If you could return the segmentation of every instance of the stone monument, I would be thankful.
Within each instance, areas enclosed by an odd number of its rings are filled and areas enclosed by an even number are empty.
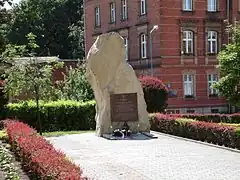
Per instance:
[[[90,49],[87,56],[86,73],[87,78],[94,92],[96,103],[96,113],[95,117],[96,123],[96,136],[102,136],[103,134],[112,133],[112,129],[121,128],[126,121],[130,129],[133,132],[150,132],[150,124],[148,118],[148,113],[146,109],[146,105],[142,88],[140,83],[132,67],[128,64],[124,58],[125,51],[123,38],[117,33],[112,32],[106,34],[100,35],[96,40]]]

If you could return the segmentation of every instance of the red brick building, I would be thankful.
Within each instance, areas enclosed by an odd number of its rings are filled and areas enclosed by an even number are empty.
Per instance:
[[[169,107],[169,111],[182,113],[193,112],[204,113],[228,111],[228,104],[223,98],[219,97],[216,91],[211,85],[215,83],[219,78],[219,72],[215,67],[218,63],[216,56],[221,49],[223,45],[228,43],[228,35],[225,30],[226,22],[233,23],[235,19],[240,19],[240,0],[85,0],[85,26],[86,54],[97,36],[103,33],[115,31],[119,33],[124,39],[126,50],[126,59],[133,67],[137,74],[151,74],[151,69],[150,62],[152,53],[153,74],[163,80],[171,91],[171,94],[168,101]],[[154,26],[159,26],[150,33]],[[152,41],[150,41],[150,34],[152,34]],[[149,49],[152,44],[152,51]]]

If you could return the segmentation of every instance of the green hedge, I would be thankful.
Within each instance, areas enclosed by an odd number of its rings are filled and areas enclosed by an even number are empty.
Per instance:
[[[82,130],[86,130],[95,129],[95,101],[84,102],[70,101],[53,101],[55,102],[40,103],[40,116],[42,124],[42,129],[44,132],[55,131],[63,131]],[[38,129],[38,124],[36,120],[37,115],[36,110],[36,104],[31,101],[27,102],[21,103],[8,104],[6,108],[0,117],[17,119],[25,123],[26,123],[35,128]]]

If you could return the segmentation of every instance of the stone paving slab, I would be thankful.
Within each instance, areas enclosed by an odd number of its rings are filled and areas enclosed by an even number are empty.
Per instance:
[[[159,139],[143,140],[117,140],[112,141],[97,137],[92,133],[85,133],[83,134],[79,134],[48,138],[56,148],[63,150],[77,165],[78,163],[83,170],[84,174],[92,179],[105,180],[240,180],[240,153],[234,152],[219,148],[209,146],[179,139],[156,133]]]

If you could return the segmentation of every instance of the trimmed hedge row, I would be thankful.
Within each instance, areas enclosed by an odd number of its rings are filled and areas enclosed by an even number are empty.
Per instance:
[[[240,124],[240,113],[236,113],[234,114],[169,114],[170,116],[182,118],[195,119],[199,121],[211,122],[218,123],[222,122],[223,123],[231,123]]]
[[[168,115],[157,113],[158,114],[153,114],[150,116],[151,126],[152,130],[183,137],[215,144],[222,145],[226,146],[227,147],[240,149],[240,129],[239,127],[235,127],[228,125],[219,125],[221,124],[207,122],[197,121],[190,119],[179,119],[170,115]]]
[[[42,130],[46,132],[55,131],[63,131],[82,130],[86,130],[95,129],[95,101],[84,102],[68,101],[53,101],[55,102],[40,103],[40,116],[42,124]],[[2,117],[19,120],[27,124],[36,129],[38,129],[38,124],[36,119],[37,115],[37,111],[36,104],[30,100],[29,102],[9,104],[8,103],[7,107],[4,111],[4,115]]]
[[[32,179],[41,179],[64,180],[71,179],[82,180],[88,178],[83,177],[80,167],[76,165],[69,161],[63,153],[55,150],[53,146],[44,138],[41,136],[37,135],[37,132],[24,123],[12,120],[5,120],[4,123],[11,146],[12,144],[12,149],[21,160],[25,169],[30,173]]]

